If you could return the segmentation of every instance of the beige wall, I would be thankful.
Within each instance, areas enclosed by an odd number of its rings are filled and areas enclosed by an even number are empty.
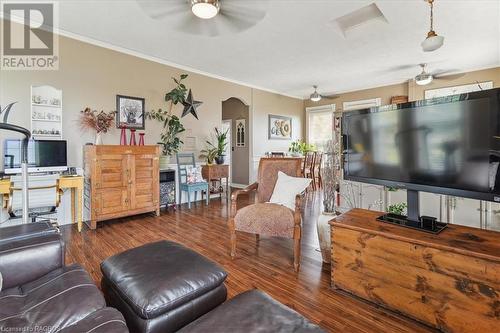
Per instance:
[[[409,100],[411,101],[424,99],[424,91],[430,89],[440,88],[459,85],[468,84],[476,82],[493,81],[494,87],[500,87],[500,67],[483,70],[470,72],[465,73],[459,77],[455,75],[447,77],[452,79],[436,79],[431,84],[424,86],[417,86],[413,80],[403,83],[356,91],[340,94],[338,98],[332,100],[324,99],[317,103],[307,100],[304,103],[306,107],[310,107],[331,104],[336,104],[337,111],[342,109],[343,102],[375,98],[381,98],[382,105],[390,104],[390,100],[392,96],[404,95],[409,96]]]
[[[197,150],[203,149],[203,143],[210,135],[214,127],[221,125],[222,115],[222,101],[232,97],[238,98],[250,105],[250,119],[259,123],[255,126],[249,125],[256,130],[252,136],[256,155],[269,150],[285,150],[290,142],[271,142],[267,140],[267,113],[289,115],[294,117],[294,136],[302,139],[303,101],[267,92],[189,72],[65,37],[60,37],[60,66],[58,71],[0,71],[0,105],[18,101],[8,121],[29,128],[30,124],[30,86],[35,85],[50,85],[63,90],[63,139],[68,140],[68,153],[69,165],[82,166],[82,145],[95,139],[93,133],[81,133],[78,123],[79,113],[86,106],[97,109],[114,110],[116,94],[142,97],[146,98],[146,110],[165,108],[164,95],[173,87],[171,77],[188,72],[187,87],[192,88],[195,99],[204,102],[198,110],[199,120],[190,115],[181,119],[184,125],[197,139]],[[153,121],[146,121],[146,144],[155,144],[159,139],[160,125]],[[119,144],[119,131],[115,128],[103,138],[105,144]],[[178,106],[175,110],[176,114],[180,115],[182,107]]]
[[[231,98],[222,103],[222,120],[231,120],[231,144],[232,148],[231,155],[231,169],[232,183],[247,185],[249,184],[249,149],[250,141],[248,137],[248,132],[245,133],[245,147],[236,147],[236,138],[237,134],[236,129],[236,120],[245,119],[246,129],[244,130],[248,131],[249,117],[249,107],[236,98]]]

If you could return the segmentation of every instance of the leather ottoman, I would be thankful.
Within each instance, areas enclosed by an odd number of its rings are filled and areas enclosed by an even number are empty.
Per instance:
[[[238,295],[192,323],[182,328],[178,333],[205,333],[209,332],[226,333],[244,333],[253,332],[286,333],[290,332],[301,333],[325,333],[320,327],[310,322],[303,316],[275,300],[266,294],[258,290],[251,290]]]
[[[160,241],[141,246],[110,257],[101,264],[101,269],[103,276],[101,283],[107,304],[116,308],[123,314],[131,332],[174,332],[208,312],[226,300],[227,292],[223,283],[227,276],[226,272],[219,266],[195,252],[177,243],[166,241]]]

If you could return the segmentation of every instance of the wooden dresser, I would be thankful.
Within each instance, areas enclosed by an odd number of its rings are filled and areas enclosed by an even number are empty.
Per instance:
[[[450,225],[437,235],[410,229],[377,221],[376,218],[384,213],[358,209],[354,209],[331,220],[332,260],[332,286],[346,291],[382,306],[404,314],[446,332],[497,332],[500,327],[500,233],[455,225]]]
[[[97,222],[114,218],[149,212],[155,212],[159,216],[159,146],[153,145],[137,146],[104,145],[84,146],[85,191],[84,196],[84,205],[87,212],[86,216],[90,223],[90,228],[95,230]]]

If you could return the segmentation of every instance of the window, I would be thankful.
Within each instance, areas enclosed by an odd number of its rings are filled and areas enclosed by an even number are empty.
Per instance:
[[[335,104],[317,107],[306,108],[307,118],[307,142],[310,144],[314,144],[319,151],[326,151],[326,147],[327,141],[333,139],[333,114],[335,110]]]
[[[363,109],[374,107],[381,106],[381,98],[373,98],[375,99],[360,100],[356,101],[344,102],[343,105],[343,111],[347,111]]]

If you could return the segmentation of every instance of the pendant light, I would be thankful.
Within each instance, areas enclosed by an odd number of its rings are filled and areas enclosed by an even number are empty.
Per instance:
[[[427,35],[426,39],[421,43],[421,46],[424,52],[430,52],[434,51],[438,49],[443,45],[444,41],[444,37],[442,36],[438,36],[434,30],[433,29],[433,4],[434,0],[427,0],[430,6],[430,30]]]

